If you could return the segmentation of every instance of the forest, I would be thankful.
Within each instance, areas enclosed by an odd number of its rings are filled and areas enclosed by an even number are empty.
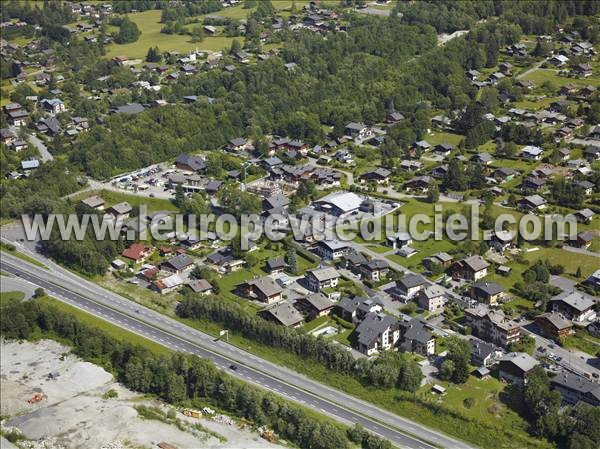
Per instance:
[[[99,365],[113,373],[117,380],[133,390],[155,396],[177,406],[191,406],[199,408],[208,405],[237,417],[248,420],[257,426],[265,425],[271,428],[281,437],[303,449],[348,449],[356,445],[366,449],[392,449],[392,444],[357,427],[347,428],[309,411],[278,396],[238,380],[216,368],[211,361],[198,357],[176,353],[169,356],[159,356],[140,346],[117,340],[97,329],[80,322],[72,315],[48,304],[30,301],[9,304],[10,314],[5,310],[0,326],[0,332],[5,339],[53,338],[72,346],[74,354]]]

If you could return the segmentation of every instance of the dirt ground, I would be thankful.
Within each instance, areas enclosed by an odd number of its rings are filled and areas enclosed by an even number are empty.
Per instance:
[[[177,411],[177,416],[184,424],[183,428],[157,420],[142,419],[134,407],[141,405],[162,408],[165,412],[172,408],[133,392],[116,383],[110,373],[69,353],[69,348],[49,339],[34,343],[0,342],[0,372],[1,376],[0,393],[0,412],[5,419],[2,423],[4,431],[16,426],[29,441],[17,442],[18,446],[32,448],[147,448],[156,448],[159,442],[167,442],[178,448],[211,449],[273,448],[284,447],[268,443],[255,432],[248,429],[241,429],[228,418],[221,416],[197,419],[186,417]],[[118,392],[118,398],[104,399],[103,394],[112,389]],[[37,394],[43,395],[43,400],[29,405],[28,400]],[[192,424],[200,424],[211,433],[192,428]],[[7,441],[2,439],[2,449]]]

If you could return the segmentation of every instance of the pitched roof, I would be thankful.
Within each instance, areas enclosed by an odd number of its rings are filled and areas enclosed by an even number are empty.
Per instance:
[[[473,288],[480,291],[489,296],[493,296],[503,292],[505,289],[498,284],[493,282],[489,282],[478,282],[473,285]]]
[[[291,326],[295,325],[299,323],[304,319],[301,313],[288,302],[280,302],[274,306],[263,310],[262,313],[270,315],[274,319],[284,326]]]
[[[428,282],[422,275],[416,274],[408,274],[401,279],[397,281],[398,284],[408,290],[408,289],[416,287],[421,285],[428,284]]]
[[[182,270],[188,267],[193,264],[192,258],[186,254],[179,254],[166,262],[166,264],[170,266],[174,269],[178,271]]]
[[[340,276],[338,272],[335,268],[331,267],[323,267],[325,268],[320,268],[309,270],[307,271],[307,275],[311,275],[316,278],[320,282],[326,281],[328,280],[337,278]]]
[[[318,311],[322,311],[327,310],[333,307],[334,303],[326,296],[322,293],[313,293],[304,297],[303,300],[309,304]]]
[[[502,362],[507,362],[513,364],[526,373],[533,369],[533,368],[539,364],[539,362],[528,354],[521,352],[514,352],[506,354],[499,359]]]
[[[561,295],[550,299],[551,302],[562,302],[568,305],[578,311],[583,312],[593,307],[597,300],[592,296],[584,293],[573,291],[565,296]]]
[[[364,345],[369,346],[384,332],[398,323],[397,319],[385,314],[369,313],[361,323],[357,326],[356,331],[358,335],[358,342]]]

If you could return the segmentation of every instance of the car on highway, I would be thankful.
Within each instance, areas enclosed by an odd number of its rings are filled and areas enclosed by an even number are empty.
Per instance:
[[[236,365],[232,364],[228,367],[232,370],[235,371],[239,368]]]

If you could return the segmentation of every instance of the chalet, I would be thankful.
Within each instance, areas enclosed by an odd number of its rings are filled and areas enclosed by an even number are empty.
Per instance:
[[[548,60],[550,63],[556,66],[564,66],[569,60],[569,58],[563,55],[559,54],[555,54]]]
[[[246,139],[239,137],[240,138],[236,138],[229,140],[229,141],[227,149],[234,152],[238,152],[247,149],[249,145],[248,141]]]
[[[7,112],[9,125],[11,125],[15,127],[19,127],[26,126],[29,115],[27,111],[20,109],[21,110],[9,111]]]
[[[249,63],[250,59],[250,55],[247,52],[243,51],[239,51],[234,54],[234,56],[237,61],[244,64]]]
[[[513,67],[512,64],[511,64],[507,62],[504,62],[499,64],[499,68],[502,73],[507,76],[511,76]]]
[[[434,182],[432,177],[424,175],[426,176],[416,176],[407,182],[405,183],[405,187],[410,191],[425,193],[428,191],[432,183]]]
[[[590,181],[586,180],[580,180],[578,181],[574,181],[573,184],[574,186],[579,188],[586,195],[590,195],[594,192],[595,184]]]
[[[410,160],[403,160],[402,162],[401,160],[400,168],[405,171],[417,171],[423,168],[423,166],[422,162],[418,161]]]
[[[472,281],[476,281],[488,275],[488,271],[489,263],[479,255],[474,255],[456,262],[452,266],[452,273],[453,277]]]
[[[130,248],[125,249],[121,254],[122,257],[129,259],[137,263],[143,262],[145,260],[154,252],[154,247],[150,245],[147,245],[139,243],[134,243],[128,247]]]
[[[442,312],[447,301],[444,290],[440,286],[433,284],[435,285],[430,285],[423,289],[418,292],[417,302],[420,308],[429,312],[432,313]]]
[[[588,98],[595,94],[597,90],[596,86],[589,85],[582,88],[578,91],[577,95],[582,98]]]
[[[236,286],[236,290],[240,296],[242,296],[252,300],[256,300],[270,304],[282,300],[282,289],[271,277],[265,276],[264,277],[256,278],[246,281]]]
[[[306,312],[311,319],[321,317],[329,314],[336,304],[322,293],[312,293],[297,299],[296,304],[300,309]]]
[[[17,138],[16,134],[14,132],[7,128],[4,128],[0,129],[0,141],[4,144],[8,146],[15,142]]]
[[[390,269],[389,265],[386,260],[380,259],[374,259],[369,262],[361,264],[359,268],[362,278],[377,282],[386,277]]]
[[[152,281],[151,286],[152,288],[161,294],[167,294],[172,292],[181,287],[184,283],[183,279],[177,274],[173,274],[168,277]]]
[[[566,319],[558,313],[550,312],[545,313],[535,317],[535,324],[544,336],[557,340],[568,336],[574,333],[572,322]]]
[[[578,211],[574,214],[578,222],[581,223],[589,224],[592,220],[595,214],[593,211],[588,208],[583,209]]]
[[[176,256],[161,264],[161,269],[167,271],[177,274],[180,274],[192,270],[194,266],[194,263],[191,257],[186,254],[180,254]]]
[[[495,306],[501,301],[504,294],[504,289],[499,285],[493,282],[485,282],[481,281],[474,284],[471,289],[471,298],[490,306]]]
[[[276,257],[278,258],[269,259],[266,263],[266,268],[268,272],[272,274],[276,274],[283,273],[287,267],[287,265],[283,257]]]
[[[431,118],[431,121],[432,125],[438,128],[443,130],[446,129],[451,129],[452,127],[452,120],[448,117],[444,115],[436,115]]]
[[[417,149],[418,151],[425,152],[430,150],[431,148],[431,144],[424,140],[420,140],[422,141],[418,141],[413,144],[413,148]]]
[[[350,249],[348,242],[337,240],[320,240],[317,245],[317,253],[325,260],[331,260],[338,259],[344,256]]]
[[[386,184],[389,182],[389,178],[391,174],[390,170],[381,167],[374,170],[364,173],[358,177],[361,183],[368,182],[374,182],[378,184]]]
[[[203,171],[206,167],[206,163],[204,159],[200,157],[187,154],[181,154],[176,158],[175,164],[178,169],[186,172],[195,173]]]
[[[502,230],[503,231],[493,232],[489,240],[488,241],[488,245],[495,250],[500,253],[501,253],[515,246],[515,235],[512,231]]]
[[[562,314],[567,319],[580,323],[580,322],[593,321],[597,316],[594,308],[597,300],[593,296],[580,292],[575,291],[568,293],[562,293],[555,297],[551,298],[549,305],[551,311]]]
[[[494,160],[494,158],[488,153],[478,153],[471,158],[471,161],[481,165],[487,165],[491,164]]]
[[[43,99],[40,103],[40,105],[44,111],[54,114],[57,114],[65,111],[66,109],[64,104],[62,100],[55,98],[51,99]]]
[[[400,342],[399,346],[401,350],[421,355],[426,357],[435,354],[435,338],[427,328],[425,323],[419,319],[415,318],[407,321],[402,321],[399,323],[400,333]]]
[[[473,81],[477,80],[480,75],[481,77],[481,73],[476,70],[472,69],[467,72],[467,77],[472,81]]]
[[[27,149],[28,147],[28,142],[27,142],[23,140],[16,140],[11,144],[11,148],[16,152],[19,152]]]
[[[488,368],[494,364],[502,356],[502,352],[496,345],[476,339],[470,339],[469,343],[471,350],[471,364],[475,366],[482,366]]]
[[[222,186],[223,186],[224,182],[220,180],[211,180],[205,185],[204,190],[208,195],[212,196],[217,193]]]
[[[403,302],[416,296],[419,292],[431,284],[422,276],[418,274],[407,274],[401,279],[397,281],[395,286],[391,288],[388,292],[392,298]]]
[[[477,306],[465,309],[465,317],[466,325],[470,327],[474,336],[503,347],[507,346],[511,343],[518,342],[521,338],[521,331],[520,326],[507,318],[502,310],[493,310],[482,304],[478,304]]]
[[[532,357],[526,353],[518,352],[514,352],[504,355],[499,359],[498,370],[498,375],[499,379],[512,384],[523,385],[527,383],[527,377],[539,363]]]
[[[116,219],[125,219],[129,218],[132,209],[131,205],[127,202],[122,202],[107,208],[107,214],[112,215]]]
[[[394,347],[400,338],[400,332],[397,319],[385,314],[369,313],[361,323],[356,327],[357,340],[357,350],[365,355],[370,356],[376,353],[384,350],[388,350]]]
[[[529,176],[524,178],[522,182],[521,187],[522,191],[527,192],[538,192],[544,188],[546,184],[546,180],[542,178],[533,176]]]
[[[424,258],[422,264],[427,268],[431,270],[435,267],[443,267],[441,268],[447,267],[452,263],[453,257],[445,252],[440,252],[428,257]]]
[[[323,268],[319,268],[310,270],[307,271],[305,276],[307,284],[309,289],[314,292],[318,292],[325,288],[333,288],[338,285],[338,281],[340,276],[338,272],[335,268],[327,267]]]
[[[392,112],[387,115],[386,119],[386,123],[391,124],[397,123],[405,119],[404,115],[398,112]]]
[[[434,147],[433,151],[437,154],[444,157],[449,155],[453,149],[452,145],[448,143],[440,143]]]
[[[369,313],[379,313],[383,311],[383,308],[381,304],[371,299],[365,299],[357,297],[352,298],[346,297],[340,300],[335,306],[334,310],[336,314],[346,321],[353,323],[360,323]]]
[[[342,257],[342,261],[340,262],[340,266],[349,270],[356,274],[360,274],[360,266],[364,263],[368,262],[367,258],[361,253],[355,251],[355,250],[351,249]]]
[[[531,160],[535,160],[537,161],[541,160],[543,154],[543,150],[539,147],[533,146],[528,145],[528,146],[523,147],[520,154],[523,158]]]
[[[600,384],[594,382],[576,374],[565,371],[564,370],[550,380],[551,388],[560,393],[565,403],[575,405],[581,402],[586,403],[594,407],[600,407]]]
[[[194,279],[187,282],[188,287],[195,293],[199,294],[204,296],[212,294],[214,291],[213,287],[208,280],[204,279]]]
[[[300,312],[291,304],[287,302],[280,302],[280,303],[262,310],[258,314],[266,320],[288,327],[298,327],[303,324],[304,318]]]
[[[413,243],[412,237],[409,233],[405,232],[398,232],[398,233],[386,236],[386,244],[390,246],[394,249],[398,249],[409,245]]]
[[[544,198],[539,195],[535,194],[533,195],[527,196],[521,199],[517,203],[517,207],[522,210],[527,211],[540,211],[545,209],[547,202]]]
[[[447,177],[449,170],[449,165],[447,164],[443,164],[445,165],[440,165],[433,168],[430,175],[437,179],[443,179]]]
[[[363,123],[350,122],[346,125],[345,130],[345,134],[355,139],[362,140],[372,136],[373,134],[373,130]]]
[[[589,146],[584,149],[583,154],[583,155],[587,161],[591,162],[595,162],[594,161],[600,160],[600,147],[598,146]]]
[[[205,25],[203,28],[204,31],[209,35],[214,35],[217,33],[217,29],[213,26],[209,25]]]

